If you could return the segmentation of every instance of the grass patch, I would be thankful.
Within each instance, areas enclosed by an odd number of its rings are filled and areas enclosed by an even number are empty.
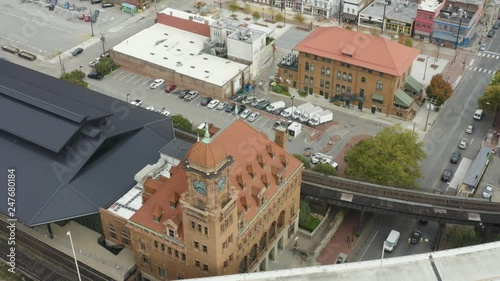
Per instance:
[[[309,215],[305,220],[303,224],[299,224],[299,227],[304,229],[310,232],[313,232],[320,223],[322,221],[318,218],[314,217],[311,215]]]
[[[0,263],[0,280],[18,281],[22,281],[27,280],[23,278],[22,275],[15,273],[15,274],[8,271],[9,268],[8,265],[4,264],[5,263]]]

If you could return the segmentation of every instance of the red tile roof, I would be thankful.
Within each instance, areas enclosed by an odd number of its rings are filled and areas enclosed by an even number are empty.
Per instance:
[[[417,57],[420,51],[380,37],[340,28],[334,27],[322,27],[317,29],[296,45],[295,50],[339,61],[385,73],[396,76],[402,76]]]

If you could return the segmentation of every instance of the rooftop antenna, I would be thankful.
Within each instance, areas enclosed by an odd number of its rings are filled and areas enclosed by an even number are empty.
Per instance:
[[[236,106],[235,107],[234,112],[236,119],[239,119],[238,112],[238,102],[236,102]]]
[[[203,143],[209,144],[211,141],[209,130],[208,121],[206,118],[205,127],[205,133],[203,141]]]

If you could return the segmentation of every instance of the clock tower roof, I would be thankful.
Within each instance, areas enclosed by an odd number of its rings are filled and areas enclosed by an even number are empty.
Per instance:
[[[200,141],[194,144],[189,151],[187,155],[187,159],[190,167],[203,170],[207,172],[215,172],[226,162],[227,156],[224,148],[221,144],[216,141],[211,140],[209,141]]]

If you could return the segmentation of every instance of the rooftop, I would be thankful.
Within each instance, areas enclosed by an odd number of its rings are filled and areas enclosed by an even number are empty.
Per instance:
[[[210,25],[217,20],[212,19],[214,18],[198,15],[200,14],[196,14],[185,12],[183,11],[170,8],[167,8],[163,10],[158,13],[164,14],[183,19],[188,20],[192,20],[200,23],[204,23],[206,22]]]
[[[266,34],[262,31],[243,27],[240,27],[235,31],[228,36],[228,38],[246,42],[248,43],[252,43],[262,37],[263,34]]]
[[[387,1],[388,3],[385,8],[385,19],[397,20],[408,23],[413,23],[413,21],[416,17],[416,12],[418,4],[416,2],[408,1]],[[363,10],[360,14],[360,16],[367,17],[379,18],[383,18],[384,14],[384,1],[376,0]]]
[[[264,26],[252,23],[248,25],[248,28],[255,30],[257,30],[265,33],[267,35],[265,36],[270,36],[274,37],[274,34],[275,30],[273,28],[265,27]]]
[[[18,185],[24,187],[17,190],[16,197],[18,209],[16,213],[17,219],[28,226],[33,226],[96,213],[102,208],[106,208],[130,190],[135,184],[134,175],[143,167],[157,160],[158,151],[174,138],[172,123],[169,117],[132,106],[124,102],[23,67],[1,60],[0,65],[0,159],[0,168],[4,170],[14,167],[22,174],[17,180]],[[1,211],[7,215],[7,205],[2,205]]]
[[[481,177],[482,173],[486,166],[489,159],[489,156],[492,150],[491,148],[487,147],[482,147],[479,151],[476,157],[465,176],[463,183],[469,186],[470,187],[476,187]]]
[[[440,4],[437,0],[423,0],[418,5],[418,9],[421,10],[432,12],[434,12],[440,5],[444,3],[444,1],[443,0]]]
[[[204,36],[199,35],[161,24],[156,24],[151,27],[140,32],[122,42],[113,48],[114,51],[128,55],[174,71],[181,74],[201,80],[214,85],[221,86],[232,79],[247,67],[247,65],[210,55],[201,52],[203,48],[203,43],[209,38]]]
[[[303,52],[324,57],[396,76],[402,76],[418,56],[419,50],[376,36],[371,35],[336,27],[322,27],[316,29],[298,44],[294,49]]]
[[[243,24],[238,21],[230,18],[221,18],[216,21],[211,23],[210,26],[213,27],[223,29],[228,29],[235,30]]]
[[[437,17],[437,19],[445,20],[450,22],[454,22],[458,24],[460,23],[460,19],[462,24],[467,24],[471,21],[474,16],[476,12],[477,11],[463,9],[457,6],[453,6],[450,4],[444,6]]]

